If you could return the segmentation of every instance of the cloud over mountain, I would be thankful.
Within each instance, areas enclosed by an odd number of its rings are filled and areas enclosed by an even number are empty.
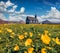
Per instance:
[[[41,18],[43,19],[47,19],[53,22],[54,20],[54,22],[58,21],[56,22],[60,21],[59,18],[60,20],[60,11],[55,8],[56,7],[51,7],[51,9],[52,10],[48,11],[47,15],[42,15]]]

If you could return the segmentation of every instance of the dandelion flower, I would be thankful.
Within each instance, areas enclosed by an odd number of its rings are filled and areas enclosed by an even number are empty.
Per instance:
[[[29,33],[25,32],[23,33],[26,35]]]
[[[51,40],[49,36],[47,35],[43,35],[42,33],[41,40],[44,42],[42,43],[49,44]]]
[[[25,46],[31,45],[32,41],[32,39],[27,39],[25,42]]]
[[[11,33],[12,31],[12,29],[7,29],[7,31]]]
[[[46,50],[46,48],[42,48],[41,51],[41,53],[47,53]]]
[[[13,32],[10,34],[15,35],[15,33]]]
[[[0,30],[0,33],[2,33],[2,30]]]
[[[31,32],[29,32],[30,37],[34,36],[33,35],[33,33]]]
[[[34,48],[28,48],[28,53],[33,53]]]
[[[24,39],[24,35],[19,35],[19,39],[22,40]]]
[[[18,51],[19,50],[19,46],[17,44],[14,48],[14,51]]]
[[[46,30],[43,31],[45,32],[43,33],[48,34],[48,31]]]
[[[56,42],[56,44],[60,45],[60,42],[58,37],[51,39]]]

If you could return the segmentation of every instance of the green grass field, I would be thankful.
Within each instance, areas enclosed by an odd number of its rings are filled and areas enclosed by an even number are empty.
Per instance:
[[[56,24],[58,25],[54,25],[42,24],[27,24],[29,25],[25,24],[0,24],[0,53],[60,53],[60,25]]]

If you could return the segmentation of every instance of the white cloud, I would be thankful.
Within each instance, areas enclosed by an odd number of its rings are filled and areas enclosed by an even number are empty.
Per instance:
[[[16,10],[18,6],[13,3],[9,0],[6,2],[1,1],[0,4],[0,19],[12,21],[16,21],[25,20],[21,17],[24,17],[22,16],[25,10],[25,8],[23,7],[21,7],[20,11],[16,11]],[[8,18],[7,18],[4,16],[5,12],[8,16]],[[10,9],[6,9],[10,7],[11,7],[13,8]]]
[[[25,9],[24,7],[21,7],[21,10],[18,12],[14,10],[16,10],[18,6],[13,3],[9,0],[6,2],[1,1],[0,4],[0,12],[11,13],[16,13],[14,12],[20,13],[24,13]],[[10,8],[8,7],[12,7],[12,8],[8,10],[7,8]]]
[[[21,7],[20,11],[15,11],[16,14],[23,14],[25,10],[25,8],[23,7]]]
[[[11,6],[15,5],[9,0],[6,2],[6,8],[10,6]]]
[[[51,10],[48,15],[53,18],[60,18],[60,11],[58,11],[55,7],[51,7]]]
[[[15,10],[17,7],[17,5],[14,5],[12,9],[8,10],[8,12],[15,12]]]
[[[21,6],[20,13],[24,13],[25,9],[26,8],[22,7]]]
[[[10,12],[6,9],[9,8],[10,6],[13,7],[9,10],[12,12],[13,11],[17,8],[17,5],[13,5],[15,4],[13,3],[9,0],[6,2],[1,1],[0,4],[0,12],[4,12],[6,13]]]
[[[9,19],[7,20],[12,21],[16,21],[25,20],[20,16],[9,16]]]
[[[25,14],[21,15],[25,17],[29,16],[34,17],[34,15],[30,15]]]
[[[56,7],[51,7],[51,9],[48,13],[47,15],[42,15],[41,18],[43,19],[47,19],[53,22],[54,20],[54,22],[57,21],[58,22],[60,18],[60,11],[55,8]]]
[[[17,7],[17,5],[15,5],[14,4],[13,9],[16,9]]]
[[[58,11],[55,7],[51,7],[51,9],[48,13],[47,15],[43,15],[40,17],[45,18],[60,18],[60,11]]]
[[[6,11],[6,7],[4,2],[2,0],[0,3],[0,12],[4,12],[3,11],[5,12]]]
[[[48,19],[49,21],[57,23],[59,22],[60,24],[60,19]]]
[[[5,16],[1,13],[0,14],[0,19],[5,20],[7,20]]]

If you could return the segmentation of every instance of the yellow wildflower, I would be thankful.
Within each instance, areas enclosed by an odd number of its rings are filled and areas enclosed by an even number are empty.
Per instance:
[[[57,36],[56,38],[56,43],[60,45],[60,42]]]
[[[14,48],[14,51],[18,51],[19,50],[19,46],[17,44]]]
[[[15,33],[13,31],[10,36],[12,38],[14,38]]]
[[[30,37],[34,36],[33,35],[33,33],[31,32],[29,32]]]
[[[25,32],[23,33],[26,35],[29,33]]]
[[[31,45],[32,41],[32,39],[27,39],[25,42],[25,46]]]
[[[0,39],[1,41],[1,36]]]
[[[47,35],[43,35],[42,33],[41,40],[44,42],[42,43],[49,44],[51,40],[49,36]]]
[[[24,39],[24,35],[19,35],[19,39],[22,40]]]
[[[48,34],[48,31],[46,30],[43,32],[46,34]]]
[[[41,51],[41,53],[47,53],[46,50],[46,48],[42,48]]]
[[[12,29],[7,29],[7,31],[11,33],[12,31]]]
[[[59,45],[60,45],[60,42],[58,37],[57,36],[55,40],[55,38],[51,39],[54,41]]]
[[[2,33],[2,30],[0,30],[0,33]]]
[[[28,53],[33,53],[34,48],[28,48]]]
[[[16,33],[12,32],[11,34],[14,35]]]

